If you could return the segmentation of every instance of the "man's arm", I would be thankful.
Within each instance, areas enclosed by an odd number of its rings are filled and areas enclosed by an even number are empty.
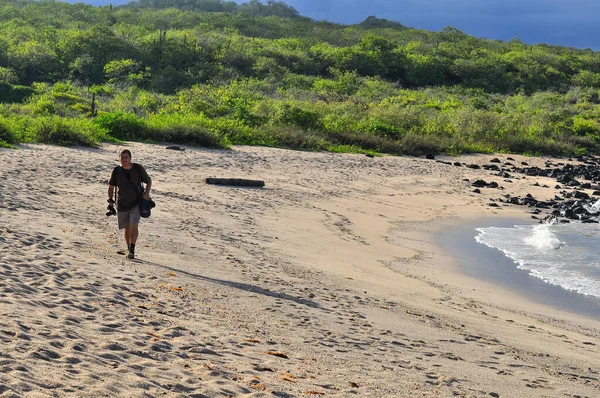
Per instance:
[[[113,199],[114,190],[114,186],[113,185],[109,185],[108,188],[108,198],[109,200]]]
[[[117,185],[116,174],[117,167],[116,167],[112,170],[111,175],[108,184],[108,194],[109,204],[111,199],[113,199],[114,190],[116,185]]]
[[[152,181],[150,177],[148,177],[148,178],[144,192],[144,199],[149,200],[151,188],[152,186]]]

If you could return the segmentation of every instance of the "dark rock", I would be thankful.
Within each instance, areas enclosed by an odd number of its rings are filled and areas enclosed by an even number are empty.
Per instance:
[[[471,184],[472,186],[477,187],[484,187],[488,184],[483,180],[477,180]]]
[[[370,158],[374,158],[374,155],[372,154],[366,154],[365,156]]]
[[[591,188],[591,183],[584,183],[580,185],[580,188],[583,189],[591,189],[592,187]]]
[[[574,213],[579,215],[586,214],[587,212],[587,211],[583,206],[579,205],[577,205],[572,209]]]
[[[482,167],[486,170],[496,171],[500,171],[500,168],[496,165],[483,165]]]
[[[553,188],[557,189],[561,189],[563,188],[559,185],[557,185]]]
[[[482,168],[478,165],[474,164],[471,164],[466,166],[469,168],[474,169],[478,169]]]
[[[591,194],[594,196],[600,196],[600,191],[595,191]]]
[[[568,219],[579,219],[579,218],[574,212],[572,209],[567,209],[564,214],[564,217]]]
[[[487,205],[490,207],[496,207],[496,208],[500,206],[496,203],[492,202]]]
[[[527,166],[529,164],[526,162],[521,162],[521,165]]]
[[[507,160],[514,161],[515,159],[511,157],[507,157]]]
[[[501,161],[497,158],[493,158],[493,159],[489,161],[492,163],[501,163]]]
[[[538,202],[536,199],[530,198],[524,198],[520,200],[523,205],[532,206],[536,206]]]
[[[487,184],[487,187],[492,188],[498,188],[499,184],[498,186],[498,183],[494,182],[489,182],[491,183]]]
[[[435,159],[435,155],[431,154],[426,154],[425,157],[427,159]]]
[[[480,194],[481,193],[480,189],[477,188],[471,192]]]
[[[458,166],[459,167],[463,165],[459,162],[454,162],[453,164],[454,166]]]
[[[164,149],[170,150],[185,151],[185,148],[182,148],[178,146],[174,145],[169,145],[171,146],[168,146]]]
[[[586,219],[582,220],[582,223],[589,223],[598,224],[599,222],[595,220],[590,218],[591,219]]]
[[[579,186],[582,184],[576,180],[572,180],[567,183],[567,186]]]
[[[580,199],[590,199],[590,197],[587,193],[579,191],[575,191],[574,196],[575,198]]]

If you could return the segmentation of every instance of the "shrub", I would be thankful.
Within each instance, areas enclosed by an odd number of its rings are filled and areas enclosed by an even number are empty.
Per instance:
[[[0,82],[0,103],[19,103],[23,102],[34,93],[34,90],[30,87],[16,85],[12,85]]]
[[[133,114],[119,112],[103,113],[93,120],[93,123],[99,127],[105,129],[110,136],[122,140],[134,140],[145,135],[147,127],[145,120],[140,118]]]
[[[225,134],[220,134],[215,128],[211,128],[207,120],[202,117],[188,115],[174,114],[172,115],[161,115],[154,117],[148,118],[146,129],[140,134],[138,138],[156,141],[170,142],[220,148],[229,148],[229,142]]]
[[[301,107],[293,103],[283,103],[278,106],[276,112],[273,116],[273,123],[287,126],[291,125],[300,127],[309,130],[316,130],[320,128],[320,115],[315,110],[306,109],[306,106]]]
[[[30,120],[27,127],[28,131],[27,134],[29,138],[36,142],[66,146],[95,146],[98,141],[106,139],[104,131],[93,125],[84,119],[69,119],[56,116],[41,117]]]
[[[11,144],[17,143],[17,138],[15,133],[13,124],[9,120],[5,118],[0,116],[0,146],[5,147],[11,147]]]

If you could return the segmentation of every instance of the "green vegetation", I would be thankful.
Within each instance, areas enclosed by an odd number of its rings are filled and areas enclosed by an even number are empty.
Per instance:
[[[407,28],[398,23],[372,17],[359,24],[349,26],[312,21],[280,1],[269,1],[265,4],[255,0],[240,5],[220,0],[143,0],[120,7],[99,7],[50,1],[0,0],[0,146],[8,147],[21,142],[42,142],[63,145],[92,145],[102,141],[131,140],[169,142],[227,148],[234,144],[262,145],[338,152],[407,154],[485,152],[499,151],[538,154],[579,154],[596,151],[600,144],[600,61],[592,51],[542,45],[530,46],[515,40],[508,42],[473,38],[451,27],[436,33]]]

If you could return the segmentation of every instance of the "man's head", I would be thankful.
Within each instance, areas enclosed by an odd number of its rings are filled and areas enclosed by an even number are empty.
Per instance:
[[[127,149],[125,149],[121,151],[120,156],[121,165],[125,168],[129,168],[131,165],[131,152]]]

